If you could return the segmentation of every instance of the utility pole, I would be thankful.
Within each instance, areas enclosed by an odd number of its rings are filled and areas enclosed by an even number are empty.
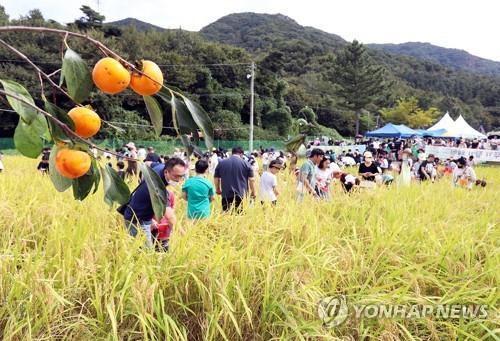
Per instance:
[[[255,64],[253,61],[251,64],[250,76],[251,80],[250,87],[251,94],[250,101],[250,124],[249,143],[249,149],[250,153],[253,152],[254,129],[254,88],[255,68]]]

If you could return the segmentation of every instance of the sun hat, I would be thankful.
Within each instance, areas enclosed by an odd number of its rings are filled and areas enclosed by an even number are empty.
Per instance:
[[[410,148],[406,148],[401,152],[403,153],[411,155],[412,153],[411,149]]]

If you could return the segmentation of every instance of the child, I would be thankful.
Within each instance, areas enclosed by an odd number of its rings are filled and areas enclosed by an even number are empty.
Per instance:
[[[167,252],[169,249],[169,241],[173,225],[171,220],[170,222],[168,216],[164,216],[163,218],[158,221],[156,217],[154,217],[151,227],[151,231],[154,245],[157,252]],[[175,203],[175,196],[172,191],[166,190],[169,197],[169,207],[174,209]]]
[[[457,162],[457,166],[453,173],[453,182],[454,186],[461,186],[465,187],[470,190],[476,182],[477,178],[474,170],[471,166],[467,165],[467,160],[462,156]]]
[[[120,178],[125,179],[126,173],[124,169],[125,167],[125,165],[123,161],[118,161],[117,164],[118,172],[117,172],[120,177]]]
[[[277,179],[276,174],[283,168],[283,164],[278,160],[272,160],[269,165],[268,170],[264,171],[261,177],[260,182],[260,193],[261,203],[269,202],[273,205],[276,205],[277,201],[277,197],[279,193],[277,189]]]
[[[211,211],[210,203],[214,200],[214,195],[215,191],[211,182],[205,178],[205,174],[209,166],[208,161],[201,159],[196,162],[195,167],[196,175],[187,179],[182,188],[183,196],[188,203],[188,208],[187,215],[189,219],[202,219],[210,217]]]
[[[360,179],[348,173],[344,172],[339,169],[333,172],[333,176],[335,179],[339,179],[339,180],[342,185],[342,187],[346,193],[350,192],[355,186],[359,186],[360,184]]]

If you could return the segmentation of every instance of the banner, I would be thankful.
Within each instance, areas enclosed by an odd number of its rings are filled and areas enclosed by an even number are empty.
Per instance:
[[[313,146],[308,149],[311,150],[315,148],[321,149],[326,152],[327,151],[334,151],[336,155],[340,155],[343,151],[348,152],[350,149],[352,153],[353,152],[357,149],[359,153],[363,154],[367,146],[363,145],[354,145],[338,146],[321,145],[317,146]]]
[[[440,159],[445,159],[449,158],[453,159],[457,159],[463,156],[467,158],[471,155],[473,155],[476,162],[500,162],[500,150],[471,149],[467,148],[458,148],[435,146],[431,146],[429,145],[425,147],[426,154],[433,154]]]

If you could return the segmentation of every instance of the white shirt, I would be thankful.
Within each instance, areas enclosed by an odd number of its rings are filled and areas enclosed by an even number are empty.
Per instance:
[[[266,201],[273,201],[277,200],[276,194],[275,194],[273,189],[277,186],[277,176],[268,171],[264,171],[260,179],[260,194],[261,200]]]
[[[215,168],[217,167],[218,163],[218,157],[216,153],[213,153],[211,157],[210,156],[209,165],[209,173],[212,174],[215,172]]]
[[[143,161],[146,157],[147,156],[147,152],[146,149],[142,148],[139,148],[137,152],[137,157],[138,159]]]
[[[456,167],[453,172],[453,180],[455,184],[459,181],[460,178],[467,178],[469,184],[471,184],[475,182],[477,178],[475,172],[473,168],[469,166],[467,166],[463,168]]]

